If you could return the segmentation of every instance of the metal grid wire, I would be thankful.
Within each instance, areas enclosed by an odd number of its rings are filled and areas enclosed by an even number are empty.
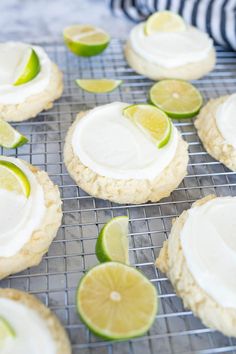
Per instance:
[[[139,205],[120,205],[91,197],[75,185],[74,181],[69,177],[63,162],[63,146],[66,132],[79,111],[117,100],[132,103],[145,102],[148,90],[152,84],[150,80],[138,75],[126,65],[123,55],[123,42],[114,39],[106,52],[98,57],[84,59],[75,57],[61,44],[42,43],[49,55],[63,69],[65,87],[63,96],[50,111],[40,113],[37,118],[13,125],[30,138],[29,144],[12,151],[2,150],[1,154],[19,157],[47,171],[52,180],[59,185],[63,204],[63,221],[57,236],[40,265],[10,277],[0,282],[0,286],[18,288],[36,295],[58,315],[70,336],[74,354],[172,354],[199,353],[203,354],[222,353],[236,353],[236,340],[227,337],[202,325],[201,321],[194,317],[190,311],[184,309],[182,302],[176,295],[168,279],[154,267],[154,262],[170,230],[172,219],[191,206],[192,202],[212,192],[219,196],[236,195],[236,175],[208,155],[199,140],[192,120],[186,120],[176,123],[184,138],[189,144],[190,162],[188,168],[188,174],[179,187],[168,197],[159,202]],[[76,313],[75,300],[75,293],[78,282],[86,270],[97,264],[95,253],[95,244],[98,233],[105,222],[116,215],[128,215],[130,219],[130,251],[132,263],[146,275],[157,287],[159,294],[159,311],[154,324],[148,333],[140,338],[123,342],[104,341],[92,335],[80,321]],[[236,90],[236,66],[235,53],[217,48],[217,64],[214,72],[194,83],[201,91],[206,101],[210,98],[232,93]],[[98,78],[100,77],[116,78],[124,80],[123,85],[115,91],[109,94],[98,95],[87,93],[79,89],[73,81],[77,78]]]

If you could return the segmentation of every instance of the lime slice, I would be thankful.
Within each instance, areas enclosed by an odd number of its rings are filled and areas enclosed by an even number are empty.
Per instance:
[[[105,93],[110,92],[116,89],[122,82],[122,80],[118,80],[100,79],[92,79],[94,80],[86,79],[77,79],[76,82],[80,88],[81,88],[86,91],[93,93]]]
[[[16,336],[16,334],[14,330],[6,319],[1,316],[0,317],[0,348],[3,348],[5,341]]]
[[[97,240],[96,247],[96,255],[99,261],[101,262],[114,261],[118,261],[124,263],[129,264],[129,260],[128,247],[129,246],[128,239],[128,224],[129,220],[127,216],[121,216],[112,218],[108,223],[107,222],[100,232]]]
[[[12,192],[16,192],[17,194],[21,194],[28,198],[30,194],[30,189],[31,189],[29,180],[22,170],[17,166],[11,162],[4,160],[0,160],[0,189],[5,189]]]
[[[169,116],[173,118],[179,119],[186,118],[190,118],[196,115],[199,111],[202,105],[203,100],[201,95],[199,91],[192,85],[186,81],[178,80],[162,80],[152,86],[150,90],[150,101],[156,106],[165,112]]]
[[[100,336],[110,339],[126,339],[142,335],[150,328],[155,318],[157,310],[157,294],[156,289],[142,273],[132,267],[116,262],[105,262],[91,269],[82,279],[78,287],[76,303],[78,311],[82,319],[92,332]]]
[[[176,32],[183,31],[187,28],[186,27],[184,20],[177,14],[170,11],[160,11],[162,12],[157,12],[150,16],[146,22],[144,29],[145,34],[147,35],[151,35],[157,32]]]
[[[28,142],[28,139],[13,128],[12,129],[11,125],[4,121],[0,119],[0,146],[4,147],[5,148],[16,148],[21,146]]]
[[[75,54],[81,56],[85,56],[87,57],[97,55],[104,51],[108,45],[110,40],[110,36],[103,30],[97,27],[90,25],[73,25],[66,28],[63,32],[64,39],[65,43],[69,49],[71,51]]]
[[[40,62],[38,56],[33,48],[28,48],[20,63],[16,72],[16,78],[14,84],[16,86],[24,84],[30,81],[35,78],[38,74],[40,70]]]
[[[164,147],[169,141],[171,136],[172,128],[172,124],[170,120],[166,114],[162,111],[155,107],[151,105],[145,104],[136,104],[138,105],[133,105],[126,107],[123,111],[124,115],[129,118],[141,128],[145,132],[149,134],[155,142],[159,148]]]

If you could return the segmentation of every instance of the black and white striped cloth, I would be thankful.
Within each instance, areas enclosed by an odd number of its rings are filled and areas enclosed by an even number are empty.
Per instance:
[[[236,50],[236,0],[110,0],[111,7],[113,11],[122,10],[128,18],[136,22],[144,21],[151,14],[156,11],[169,10],[180,14],[188,24],[191,24],[208,33],[217,44],[229,47],[234,50]]]

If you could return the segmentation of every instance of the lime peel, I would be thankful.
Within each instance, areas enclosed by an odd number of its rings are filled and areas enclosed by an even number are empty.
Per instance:
[[[7,338],[12,338],[16,337],[16,333],[15,331],[9,323],[4,317],[0,316],[0,348],[3,347],[5,340],[9,339]]]

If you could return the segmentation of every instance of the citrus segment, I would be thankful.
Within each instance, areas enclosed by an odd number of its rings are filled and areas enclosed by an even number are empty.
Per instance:
[[[105,262],[91,269],[82,279],[79,285],[77,293],[77,305],[78,311],[82,319],[89,328],[96,334],[109,339],[126,339],[142,335],[148,330],[154,321],[157,310],[157,294],[156,289],[142,273],[135,269],[121,263],[115,262]]]
[[[30,48],[28,48],[19,65],[16,72],[16,78],[14,84],[16,86],[24,84],[34,79],[38,74],[40,70],[40,62],[37,54],[34,49]]]
[[[91,79],[93,80],[87,79],[77,79],[76,82],[80,88],[81,88],[86,91],[93,93],[105,93],[110,92],[117,88],[122,82],[122,80],[118,80],[100,79]]]
[[[97,27],[90,25],[73,25],[66,28],[63,33],[65,43],[70,50],[75,54],[81,56],[92,56],[100,54],[108,45],[110,40],[110,36],[103,30]]]
[[[157,32],[171,32],[184,31],[186,27],[186,26],[182,18],[177,14],[170,11],[160,11],[162,12],[157,12],[151,15],[146,22],[144,30],[146,35],[151,35]]]
[[[149,134],[156,143],[159,148],[163,147],[169,142],[171,135],[172,128],[172,124],[170,120],[166,114],[157,108],[151,105],[145,104],[139,104],[135,105],[132,105],[125,108],[123,112],[125,116],[129,118],[145,131]]]
[[[4,147],[5,148],[14,148],[19,147],[27,143],[28,139],[24,136],[22,135],[13,128],[12,129],[11,125],[4,121],[0,119],[0,146]]]
[[[3,189],[23,195],[28,198],[30,194],[30,189],[31,189],[29,180],[22,170],[17,166],[11,162],[4,160],[0,160],[0,189]]]
[[[129,246],[128,239],[128,221],[129,221],[127,216],[120,216],[111,219],[102,229],[99,234],[98,239],[96,245],[96,255],[99,261],[101,262],[114,261],[118,261],[124,263],[129,264],[129,260],[128,247]]]

